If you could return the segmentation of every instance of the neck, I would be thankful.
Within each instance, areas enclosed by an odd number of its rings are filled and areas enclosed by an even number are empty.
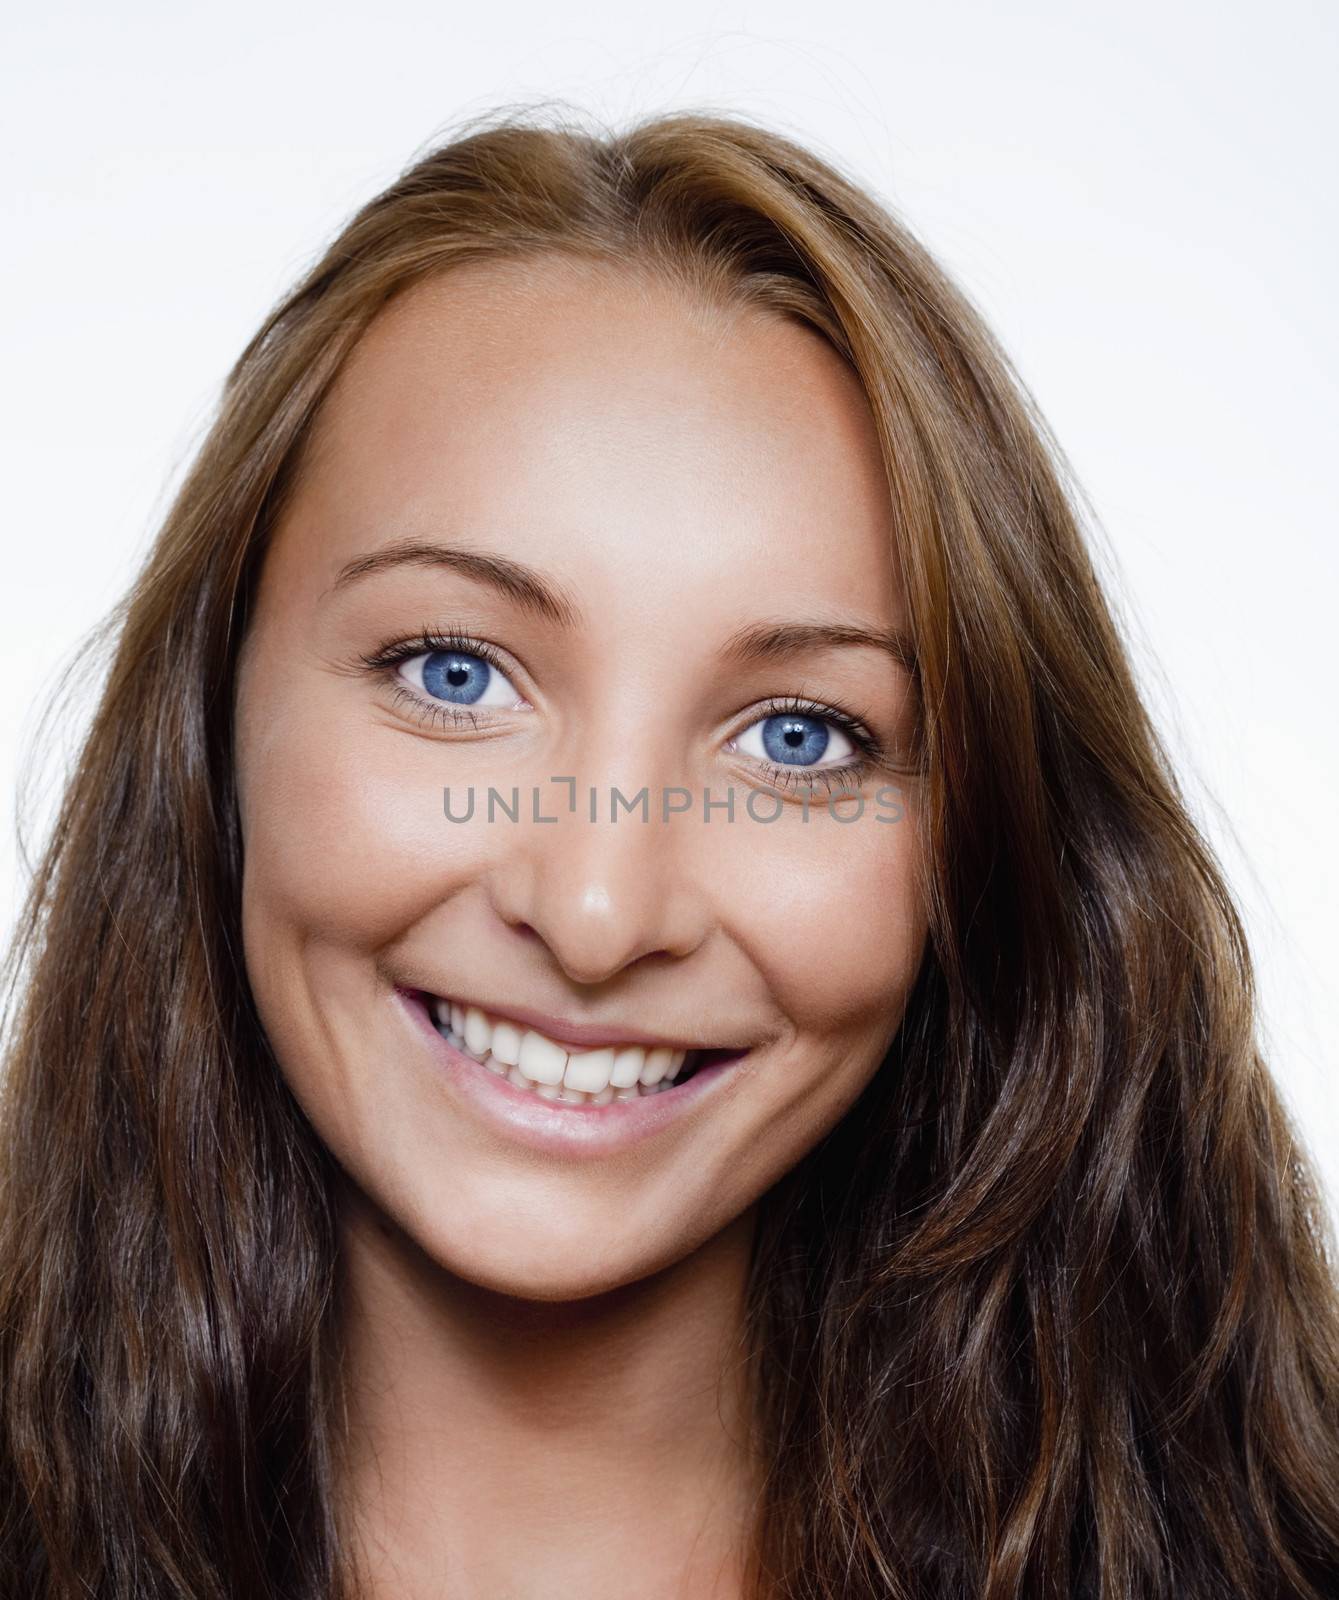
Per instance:
[[[576,1592],[595,1600],[636,1592],[642,1600],[692,1593],[696,1600],[737,1600],[759,1479],[749,1436],[744,1354],[744,1292],[755,1213],[752,1209],[689,1256],[644,1280],[577,1301],[534,1302],[478,1287],[445,1271],[349,1184],[341,1204],[346,1415],[340,1487],[369,1600],[434,1600],[446,1589],[459,1600],[505,1595],[522,1600]]]

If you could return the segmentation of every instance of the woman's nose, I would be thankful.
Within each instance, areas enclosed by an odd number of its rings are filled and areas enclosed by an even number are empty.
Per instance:
[[[613,784],[594,785],[595,820],[591,820],[591,789],[547,788],[553,822],[534,822],[535,807],[492,859],[488,887],[491,903],[498,916],[511,927],[531,930],[544,942],[557,965],[573,982],[597,985],[646,955],[688,956],[704,942],[713,926],[710,897],[694,862],[702,811],[665,814],[661,792],[650,786],[645,804],[629,811],[613,804]]]

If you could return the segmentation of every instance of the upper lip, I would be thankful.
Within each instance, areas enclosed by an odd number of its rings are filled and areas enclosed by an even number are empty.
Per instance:
[[[678,1035],[653,1033],[644,1028],[612,1023],[582,1023],[566,1021],[534,1009],[509,1004],[496,1006],[489,1002],[458,995],[424,991],[429,1000],[442,998],[466,1008],[473,1006],[491,1017],[513,1022],[536,1031],[560,1043],[584,1050],[623,1045],[682,1050],[722,1049],[743,1050],[746,1046],[710,1045]]]

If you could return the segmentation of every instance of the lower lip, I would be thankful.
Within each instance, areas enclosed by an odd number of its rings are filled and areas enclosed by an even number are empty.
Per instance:
[[[424,998],[417,992],[397,989],[396,993],[434,1049],[454,1090],[485,1122],[527,1147],[546,1154],[581,1159],[613,1154],[652,1138],[678,1123],[716,1096],[747,1053],[700,1068],[687,1082],[649,1096],[601,1105],[564,1105],[542,1099],[530,1091],[517,1088],[505,1078],[451,1044],[435,1027]]]

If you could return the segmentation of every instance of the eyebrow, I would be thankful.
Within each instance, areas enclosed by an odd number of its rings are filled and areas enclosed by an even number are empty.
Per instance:
[[[723,661],[742,664],[750,661],[783,659],[808,650],[848,647],[865,647],[883,651],[908,672],[915,672],[915,652],[910,636],[900,629],[879,630],[852,623],[819,621],[753,623],[730,636],[720,652]]]
[[[570,595],[534,569],[511,559],[458,546],[417,540],[402,540],[351,560],[341,568],[328,594],[364,577],[405,566],[445,568],[490,585],[529,612],[559,626],[578,632],[586,626],[582,611]],[[845,621],[807,620],[750,623],[729,636],[719,651],[721,661],[734,664],[787,658],[808,650],[858,647],[873,648],[891,656],[906,671],[915,673],[916,655],[910,635],[900,628],[879,629]]]
[[[489,584],[528,611],[559,626],[576,630],[584,621],[579,607],[560,589],[531,568],[509,559],[460,546],[404,539],[352,560],[341,568],[328,594],[366,576],[403,566],[442,567]]]

